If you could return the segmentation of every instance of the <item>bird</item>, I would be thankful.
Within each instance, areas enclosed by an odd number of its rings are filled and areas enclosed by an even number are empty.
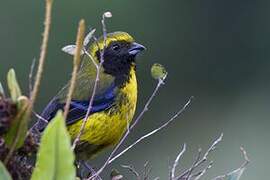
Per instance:
[[[136,110],[137,100],[137,96],[136,59],[138,54],[147,48],[136,42],[133,37],[126,32],[118,32],[107,33],[106,37],[102,36],[90,45],[87,51],[97,64],[103,63],[100,68],[99,80],[91,109],[83,132],[75,149],[76,160],[88,160],[92,159],[105,149],[116,145],[126,131],[134,116]],[[80,68],[77,74],[77,78],[74,91],[66,119],[66,126],[72,140],[76,138],[80,131],[81,126],[89,108],[89,100],[93,93],[93,88],[96,78],[97,70],[89,56],[83,56]],[[69,81],[48,104],[41,113],[41,117],[34,126],[36,131],[41,132],[46,128],[47,124],[44,120],[51,121],[59,110],[63,111],[66,103],[66,98],[70,85]]]

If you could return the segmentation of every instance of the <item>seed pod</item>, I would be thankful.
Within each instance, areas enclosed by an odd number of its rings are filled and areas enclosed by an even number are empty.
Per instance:
[[[156,63],[152,65],[151,72],[153,78],[156,79],[164,80],[166,78],[167,74],[168,74],[166,70],[161,64]]]

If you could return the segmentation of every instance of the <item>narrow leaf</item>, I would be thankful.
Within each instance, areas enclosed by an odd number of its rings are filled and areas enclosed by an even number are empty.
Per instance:
[[[71,55],[75,55],[75,53],[76,45],[68,45],[62,48],[63,53],[64,52]],[[81,55],[85,54],[84,53],[83,49],[81,52]]]
[[[12,179],[9,173],[1,161],[0,162],[0,179],[3,180],[12,180]]]
[[[88,45],[96,30],[97,29],[94,29],[92,30],[88,33],[84,39],[83,45],[84,47]]]
[[[14,69],[10,69],[7,75],[7,82],[10,92],[11,97],[14,102],[16,102],[18,98],[22,95],[21,92],[20,88],[17,81],[16,76]]]
[[[38,153],[36,165],[31,180],[74,180],[75,176],[74,155],[71,146],[71,141],[65,125],[65,121],[61,112],[58,112],[56,116],[49,124],[45,130],[41,140],[40,148]]]
[[[17,114],[13,120],[10,128],[6,134],[4,136],[5,141],[7,146],[10,148],[14,146],[16,150],[17,149],[20,148],[24,143],[25,138],[27,133],[28,123],[29,117],[29,113],[27,113],[27,109],[30,103],[27,97],[23,96],[22,96],[18,98],[18,100],[19,108]]]

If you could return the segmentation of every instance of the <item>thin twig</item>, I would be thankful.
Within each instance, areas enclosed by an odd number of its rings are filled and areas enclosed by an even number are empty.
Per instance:
[[[139,173],[138,173],[132,165],[121,165],[121,167],[122,167],[129,170],[131,172],[135,175],[137,180],[141,180]]]
[[[116,152],[126,139],[130,133],[130,132],[135,126],[139,121],[143,115],[148,109],[149,104],[150,104],[157,93],[162,84],[164,84],[165,83],[161,80],[159,81],[158,81],[157,85],[154,90],[150,97],[146,103],[143,109],[139,115],[134,122],[128,129],[117,145],[116,145],[103,165],[97,172],[96,175],[99,175],[106,167],[106,166],[119,157],[131,148],[131,146],[129,149],[129,147],[113,158],[113,157]],[[87,179],[90,180],[96,176],[94,175]],[[139,142],[135,143],[136,144]]]
[[[144,165],[143,177],[141,178],[144,180],[148,180],[149,178],[150,173],[152,169],[153,168],[149,167],[149,162],[147,161]]]
[[[209,154],[216,149],[217,145],[221,142],[223,137],[223,132],[212,144],[201,159],[200,160],[196,160],[196,163],[189,168],[176,178],[176,179],[180,180],[187,176],[190,172],[191,170],[192,172],[195,168],[199,167],[199,166],[207,161],[208,157]]]
[[[178,166],[180,159],[183,155],[186,150],[186,145],[185,142],[182,149],[176,158],[173,165],[171,172],[171,178],[170,176],[171,180],[173,180],[175,179],[175,173],[177,165]]]
[[[102,64],[100,63],[97,69],[95,70],[97,70],[96,77],[93,89],[93,92],[89,101],[89,105],[87,111],[87,112],[84,118],[78,134],[73,143],[72,148],[73,149],[75,149],[76,145],[79,143],[81,135],[82,135],[85,128],[86,124],[87,121],[89,116],[92,109],[92,105],[94,100],[94,98],[96,94],[97,87],[99,80],[101,66]]]
[[[45,122],[46,123],[50,122],[48,120],[44,118],[40,115],[34,111],[31,112],[39,119]],[[31,133],[31,128],[30,131]],[[33,128],[33,127],[32,126],[32,128]]]
[[[99,66],[94,59],[92,55],[90,55],[84,48],[84,52],[90,59],[95,66],[97,70],[99,67]]]
[[[125,153],[137,144],[150,136],[158,132],[169,125],[171,123],[180,115],[183,113],[190,104],[192,100],[192,96],[185,105],[172,117],[166,122],[164,124],[150,132],[141,137],[125,149],[118,154],[113,157],[109,160],[108,164],[112,163],[114,161]]]
[[[64,117],[66,120],[70,106],[71,101],[72,99],[72,95],[74,91],[77,77],[77,73],[80,65],[81,58],[81,51],[83,47],[83,42],[85,31],[85,22],[84,20],[80,20],[78,28],[77,36],[76,41],[76,45],[75,54],[73,60],[73,70],[69,89],[65,106],[64,111]]]
[[[26,116],[30,116],[31,113],[39,90],[42,76],[43,72],[44,66],[47,50],[49,36],[51,21],[52,4],[52,0],[46,0],[45,16],[44,27],[43,39],[42,41],[40,55],[38,67],[37,71],[34,85],[33,90],[30,97],[30,101],[28,106],[26,110]],[[20,127],[24,124],[21,120],[18,130],[16,133],[15,138],[8,153],[7,157],[5,160],[6,164],[13,153],[16,147],[19,140],[19,136],[21,135],[21,131],[24,129]]]
[[[189,176],[190,177],[192,173],[195,168],[195,166],[200,159],[202,150],[203,149],[199,148],[198,151],[197,157],[196,158],[190,169],[190,170],[187,175],[186,178],[188,180],[189,180]]]
[[[243,147],[240,147],[240,149],[245,161],[244,161],[240,167],[226,174],[218,176],[212,179],[213,180],[218,180],[223,179],[231,175],[232,174],[237,173],[237,172],[242,170],[246,168],[246,167],[249,163],[250,161],[248,157],[246,152]]]
[[[29,75],[29,96],[31,96],[31,93],[33,89],[32,82],[33,84],[33,75],[36,62],[36,58],[35,57],[32,61],[32,62]]]
[[[145,105],[143,109],[134,122],[131,126],[130,129],[133,129],[140,120],[146,111],[147,112],[149,110],[149,106],[153,99],[156,95],[159,89],[163,84],[164,86],[164,80],[166,79],[159,79],[156,87],[148,100]]]
[[[37,94],[39,90],[40,85],[43,72],[46,55],[47,51],[49,35],[51,22],[51,16],[52,4],[52,0],[46,0],[46,5],[45,20],[44,25],[45,25],[44,29],[43,38],[40,55],[38,67],[36,75],[35,82],[31,96],[30,100],[31,100],[28,110],[29,114],[31,112],[34,105],[35,101],[37,97]]]
[[[211,161],[208,166],[199,173],[198,176],[195,176],[194,180],[199,180],[207,171],[208,170],[212,167],[213,163],[212,161]],[[188,179],[187,178],[187,180],[188,180]]]
[[[78,134],[73,143],[72,148],[75,149],[76,145],[79,143],[81,135],[82,135],[85,128],[86,124],[87,121],[89,116],[92,109],[92,105],[94,100],[94,98],[96,94],[97,86],[100,79],[99,80],[100,72],[101,68],[104,61],[104,57],[103,57],[106,46],[106,41],[107,33],[105,23],[105,12],[102,17],[103,36],[104,40],[104,44],[103,48],[101,52],[100,62],[98,66],[97,67],[95,63],[96,69],[96,76],[94,85],[93,90],[91,97],[89,101],[89,105],[87,111],[87,112],[84,118]],[[88,53],[87,54],[94,63],[94,58]]]

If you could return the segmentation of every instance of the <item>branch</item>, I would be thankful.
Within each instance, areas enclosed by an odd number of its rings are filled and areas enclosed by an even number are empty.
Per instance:
[[[144,165],[143,178],[141,179],[146,180],[150,179],[149,178],[150,173],[152,169],[153,168],[149,167],[149,162],[147,161]]]
[[[158,132],[166,127],[171,123],[180,115],[185,111],[187,107],[191,104],[193,97],[191,97],[185,105],[172,117],[166,122],[164,124],[150,132],[141,137],[125,149],[115,156],[113,157],[109,160],[109,164],[111,163],[115,160],[121,156],[136,145],[137,144],[150,136]]]
[[[173,180],[174,180],[175,176],[176,167],[178,166],[179,162],[180,159],[186,150],[186,144],[184,144],[182,149],[176,158],[174,162],[173,167],[170,174],[171,174],[171,175],[170,179]]]
[[[143,110],[136,119],[135,121],[131,127],[128,127],[126,132],[117,145],[116,145],[111,153],[103,165],[97,172],[96,174],[88,178],[88,180],[90,180],[96,176],[98,176],[106,167],[109,164],[114,160],[116,159],[127,151],[128,151],[129,148],[126,149],[124,153],[123,151],[122,154],[118,154],[117,156],[113,158],[113,157],[116,152],[126,139],[130,133],[130,132],[140,120],[145,112],[148,111],[148,107],[157,93],[162,84],[164,84],[165,83],[161,80],[159,80],[155,89],[146,103]],[[135,144],[137,144],[136,141]]]
[[[43,72],[44,66],[47,50],[49,36],[51,21],[51,20],[52,0],[46,0],[46,9],[45,16],[44,29],[43,38],[42,42],[40,55],[38,68],[37,70],[35,82],[31,96],[30,101],[31,99],[30,105],[28,108],[28,112],[31,113],[33,107],[36,99],[37,98],[37,94],[39,90],[40,85]]]
[[[69,89],[65,106],[64,111],[64,117],[66,120],[70,106],[71,101],[72,99],[72,95],[74,91],[77,77],[77,73],[79,68],[81,59],[80,60],[81,51],[83,47],[83,42],[85,31],[85,22],[84,20],[80,20],[78,28],[77,36],[76,41],[76,45],[75,54],[73,60],[73,70],[70,85]]]
[[[105,12],[102,17],[103,34],[104,38],[104,46],[101,52],[101,59],[99,64],[97,68],[96,64],[95,63],[96,69],[96,77],[94,85],[93,90],[91,97],[89,101],[89,105],[87,111],[87,112],[84,118],[78,134],[73,143],[72,148],[75,149],[76,145],[79,143],[81,135],[82,135],[85,128],[86,124],[87,121],[89,116],[92,109],[92,105],[94,100],[94,98],[96,94],[97,87],[99,80],[100,72],[102,65],[104,61],[103,54],[104,56],[104,52],[106,45],[106,38],[107,36],[105,22],[105,18],[107,18],[109,17],[105,14],[109,12]],[[92,56],[90,54],[90,57],[88,52],[87,54],[94,63],[94,60]]]
[[[224,175],[218,176],[212,179],[213,180],[221,180],[229,176],[238,172],[239,175],[239,171],[241,176],[242,172],[240,171],[243,171],[249,163],[250,161],[244,148],[242,147],[240,147],[241,152],[244,158],[244,161],[240,167]]]
[[[190,168],[185,171],[180,175],[177,177],[175,178],[178,180],[186,180],[188,176],[189,177],[191,177],[195,176],[191,174],[195,169],[207,161],[209,154],[216,149],[217,145],[221,142],[223,137],[223,132],[213,143],[209,148],[201,159],[200,158],[201,154],[201,150],[199,148],[198,153],[198,155],[195,161]],[[211,168],[212,163],[210,163],[207,167],[205,171],[210,168]],[[203,171],[197,176],[201,175],[201,173],[206,173]]]
[[[32,82],[33,84],[33,75],[36,62],[36,58],[35,57],[32,61],[30,71],[28,79],[29,77],[29,96],[31,96],[31,93],[33,89]]]
[[[132,165],[121,165],[121,167],[122,167],[129,170],[131,172],[135,175],[136,179],[137,180],[141,180],[139,173],[138,173]]]

